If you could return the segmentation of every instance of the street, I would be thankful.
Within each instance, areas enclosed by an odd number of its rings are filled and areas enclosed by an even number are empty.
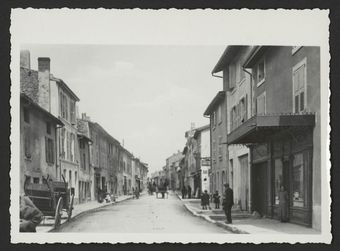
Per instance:
[[[187,211],[180,200],[173,194],[169,194],[168,199],[157,199],[155,195],[151,196],[146,194],[137,199],[139,200],[134,199],[111,205],[83,215],[68,223],[67,223],[57,230],[59,232],[104,232],[127,233],[222,233],[230,233],[225,230],[194,216]]]

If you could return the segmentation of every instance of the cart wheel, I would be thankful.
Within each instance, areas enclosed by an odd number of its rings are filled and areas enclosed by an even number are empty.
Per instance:
[[[63,199],[64,198],[60,197],[57,204],[55,214],[55,221],[54,228],[58,228],[61,222],[61,218],[63,205]]]
[[[67,211],[68,217],[67,221],[68,220],[69,221],[71,219],[73,207],[74,199],[74,195],[72,195],[70,201],[69,206]]]

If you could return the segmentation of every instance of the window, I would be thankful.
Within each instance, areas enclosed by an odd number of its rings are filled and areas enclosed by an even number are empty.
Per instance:
[[[86,170],[86,156],[84,152],[82,158],[83,156],[83,169]]]
[[[260,86],[265,80],[265,62],[263,58],[258,64],[257,67],[257,86]]]
[[[62,158],[65,158],[65,143],[66,139],[65,138],[66,130],[67,129],[63,128],[61,130],[61,139],[60,146],[61,150],[60,150],[61,152],[60,153]]]
[[[49,134],[50,136],[51,132],[51,124],[52,123],[48,122],[46,124],[46,130],[47,134]]]
[[[275,181],[274,189],[276,190],[274,191],[275,197],[275,204],[278,205],[279,203],[279,195],[280,189],[283,184],[283,168],[282,161],[279,157],[277,160],[276,158],[274,164],[275,168],[274,172],[275,178],[274,183]]]
[[[218,149],[219,159],[221,162],[222,158],[222,138],[223,137],[219,136],[218,141]]]
[[[214,129],[216,126],[217,120],[216,115],[216,111],[214,111],[213,116],[213,123]]]
[[[236,118],[236,106],[235,106],[231,109],[230,118],[230,124],[231,130],[234,130],[236,127],[236,122],[235,124]]]
[[[45,137],[45,150],[46,158],[46,162],[52,164],[54,163],[54,142],[51,138]]]
[[[69,187],[72,187],[72,172],[73,171],[69,170],[69,181],[68,179],[69,183]]]
[[[72,100],[70,100],[70,119],[71,123],[75,124],[76,119],[75,118],[75,102]]]
[[[219,124],[222,123],[222,106],[220,105],[219,104],[217,114],[218,122]]]
[[[236,79],[235,70],[235,66],[234,64],[230,64],[229,67],[229,88],[232,89],[236,86]]]
[[[62,92],[61,91],[59,96],[60,106],[60,113],[61,117],[65,119],[66,120],[68,120],[68,100],[66,95]]]
[[[70,145],[71,143],[70,148],[70,159],[71,161],[75,161],[75,155],[74,157],[75,151],[75,134],[71,133],[70,134],[71,140]]]
[[[293,200],[293,206],[298,207],[304,207],[304,168],[303,155],[304,154],[300,153],[294,155],[293,166],[293,194],[292,192]]]
[[[293,68],[293,105],[294,113],[297,113],[305,111],[306,105],[306,76],[306,59],[304,59],[298,64]]]
[[[24,122],[29,123],[30,123],[30,119],[29,112],[28,108],[25,108],[24,106],[23,110],[23,114]]]
[[[247,119],[247,94],[245,97],[241,99],[240,104],[240,110],[241,108],[240,117],[240,122],[241,124],[245,122]]]
[[[38,177],[34,177],[33,179],[33,183],[38,184],[40,183],[40,178]]]
[[[256,105],[257,113],[258,115],[262,115],[266,114],[266,94],[264,91],[262,94],[257,97]]]
[[[71,157],[70,154],[71,156],[70,151],[70,144],[71,146],[70,133],[68,132],[66,132],[66,151],[67,149],[66,154],[66,159],[70,160]]]

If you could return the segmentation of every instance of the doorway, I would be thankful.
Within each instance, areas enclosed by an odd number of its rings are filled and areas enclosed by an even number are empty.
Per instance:
[[[267,162],[261,162],[263,163],[253,164],[252,177],[252,189],[253,211],[257,211],[261,216],[266,215],[267,211]]]

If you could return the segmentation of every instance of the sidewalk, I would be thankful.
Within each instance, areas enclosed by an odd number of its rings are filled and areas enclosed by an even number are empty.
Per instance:
[[[78,216],[91,210],[97,209],[100,208],[117,203],[127,200],[132,198],[132,195],[125,195],[117,197],[115,202],[111,202],[107,203],[106,202],[100,203],[97,201],[90,201],[85,203],[79,204],[74,205],[73,208],[72,215],[71,219],[72,219]],[[45,217],[45,218],[41,223],[36,229],[37,232],[50,232],[54,227],[54,218],[50,217]],[[65,212],[64,211],[61,220],[61,224],[65,223],[67,220],[67,213]]]
[[[217,225],[224,228],[229,231],[239,234],[320,234],[320,232],[314,229],[290,223],[282,223],[278,220],[266,218],[259,218],[254,216],[247,212],[240,211],[234,208],[232,211],[233,224],[229,224],[225,223],[226,219],[223,210],[219,209],[205,210],[201,210],[200,199],[182,199],[180,195],[177,193],[178,198],[182,201],[187,210],[195,216],[200,217],[209,222]]]

